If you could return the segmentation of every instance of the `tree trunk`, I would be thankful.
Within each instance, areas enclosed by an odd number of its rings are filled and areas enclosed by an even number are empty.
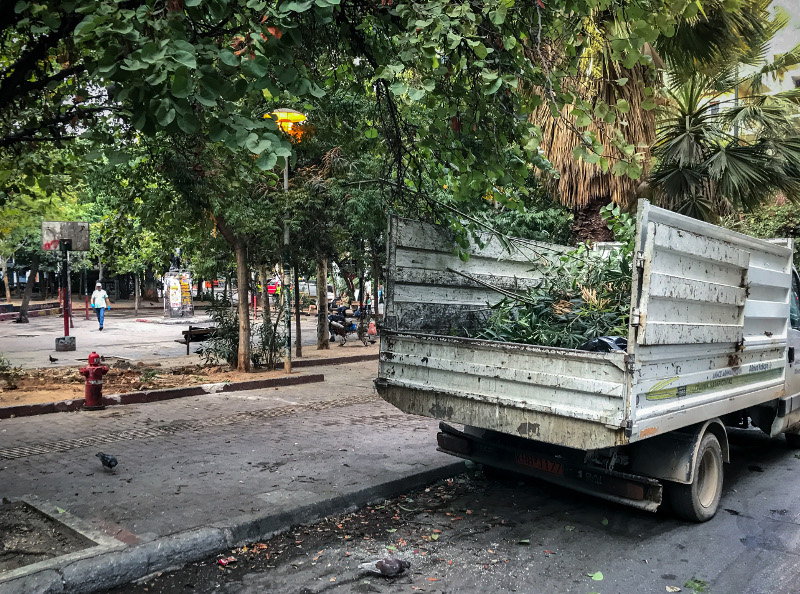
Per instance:
[[[249,373],[251,369],[251,362],[249,304],[249,281],[250,275],[248,266],[246,245],[241,239],[236,237],[226,223],[223,217],[217,215],[216,220],[218,228],[229,245],[235,249],[238,295],[239,339],[237,362],[237,370]]]
[[[317,331],[317,350],[329,349],[329,338],[330,334],[329,330],[327,312],[327,260],[318,256],[317,263],[317,314],[318,318]]]
[[[266,274],[266,269],[263,265],[259,267],[259,275],[261,284],[262,312],[263,323],[271,324],[271,316],[269,300],[268,287],[269,280]]]
[[[157,283],[152,267],[148,266],[145,270],[144,275],[144,280],[142,290],[143,299],[154,302],[157,302],[159,299]]]
[[[380,320],[379,313],[378,288],[380,283],[380,269],[378,263],[377,247],[374,243],[371,245],[372,251],[373,285],[372,295],[373,313],[374,318],[376,321]]]
[[[98,268],[99,274],[98,281],[103,281],[103,266],[102,262],[98,257]]]
[[[19,323],[28,323],[29,321],[27,315],[28,308],[36,277],[39,267],[40,257],[38,253],[34,252],[31,259],[31,267],[26,284],[25,290],[23,294],[22,301],[16,322]]]
[[[42,272],[42,279],[40,283],[40,295],[45,302],[48,298],[49,292],[50,276],[50,272]]]
[[[295,315],[295,323],[296,333],[295,342],[295,354],[297,358],[302,357],[301,331],[300,308],[299,274],[298,264],[295,260],[294,267],[294,279]]]
[[[197,290],[196,299],[198,300],[202,300],[203,292],[203,285],[204,281],[198,278],[197,283]]]
[[[140,300],[140,281],[138,272],[134,274],[134,308],[135,314],[139,314]]]
[[[251,371],[250,348],[249,291],[249,271],[247,259],[247,252],[245,244],[241,241],[237,241],[235,247],[237,270],[238,304],[239,326],[239,343],[237,365],[239,371],[247,372]]]
[[[2,270],[5,292],[7,302],[11,302],[11,295],[8,277],[7,263],[7,259],[1,256],[0,257],[0,265],[2,266]]]

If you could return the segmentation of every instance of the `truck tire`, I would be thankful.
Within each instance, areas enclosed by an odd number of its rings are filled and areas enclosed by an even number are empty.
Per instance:
[[[794,449],[800,449],[800,434],[796,433],[790,433],[788,432],[784,434],[786,441],[788,447]]]
[[[695,458],[694,481],[690,484],[671,483],[668,491],[673,512],[680,518],[696,522],[703,522],[712,518],[716,513],[721,497],[723,478],[723,463],[721,446],[716,436],[712,432],[707,432],[702,439]]]

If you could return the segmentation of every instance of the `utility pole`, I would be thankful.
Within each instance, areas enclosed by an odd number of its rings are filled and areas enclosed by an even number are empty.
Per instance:
[[[288,207],[284,221],[283,269],[282,290],[285,307],[285,330],[286,336],[284,358],[284,372],[291,373],[292,366],[291,357],[291,296],[289,292],[290,280],[290,253],[289,246],[290,236],[288,216]],[[289,166],[288,157],[285,157],[286,164],[284,170],[284,190],[287,194],[289,190],[288,179],[288,170]]]

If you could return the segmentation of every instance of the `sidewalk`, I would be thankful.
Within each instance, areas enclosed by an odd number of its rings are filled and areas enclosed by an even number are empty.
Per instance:
[[[0,592],[85,592],[111,587],[255,539],[260,539],[290,527],[393,495],[459,470],[459,463],[435,450],[436,423],[428,419],[405,415],[377,398],[372,387],[377,362],[324,367],[325,383],[268,390],[206,395],[143,405],[133,405],[96,412],[67,413],[0,421],[0,497],[26,501],[73,527],[99,545],[75,553],[0,573]],[[95,455],[99,450],[116,456],[120,464],[114,473],[105,472]]]

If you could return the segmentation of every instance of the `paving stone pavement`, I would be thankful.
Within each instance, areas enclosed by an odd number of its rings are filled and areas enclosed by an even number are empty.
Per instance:
[[[347,491],[451,464],[454,459],[436,451],[436,421],[406,415],[379,399],[372,388],[377,362],[321,367],[327,379],[323,383],[227,394],[211,394],[156,403],[119,407],[98,412],[61,413],[0,421],[0,497],[27,497],[48,502],[91,524],[92,528],[128,544],[146,542],[181,531],[221,522],[249,514],[280,513],[330,496],[346,495]],[[99,450],[117,456],[119,465],[113,474],[104,470],[95,455]],[[104,436],[100,444],[89,439]]]

